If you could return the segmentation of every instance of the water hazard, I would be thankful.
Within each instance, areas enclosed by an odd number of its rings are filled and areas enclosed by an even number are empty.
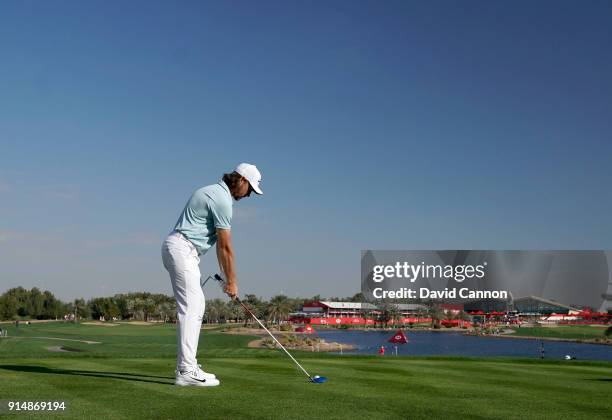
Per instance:
[[[319,330],[317,335],[329,342],[333,341],[341,343],[352,344],[357,348],[350,353],[369,354],[377,354],[381,346],[385,346],[386,354],[395,354],[395,345],[399,355],[427,356],[432,355],[467,356],[475,357],[482,356],[494,356],[517,357],[540,358],[543,342],[545,359],[564,359],[567,354],[579,360],[595,360],[612,361],[612,346],[607,345],[587,344],[571,342],[551,341],[511,338],[467,336],[457,332],[405,331],[409,342],[405,344],[394,345],[386,340],[392,337],[395,331],[358,331]]]

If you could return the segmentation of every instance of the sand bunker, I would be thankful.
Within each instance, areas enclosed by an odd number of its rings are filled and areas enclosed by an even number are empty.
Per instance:
[[[85,322],[81,323],[84,325],[88,325],[103,326],[112,327],[120,325],[121,324],[115,323],[109,323],[98,321],[94,321],[90,322]]]
[[[77,349],[73,349],[60,346],[52,346],[50,347],[45,347],[46,350],[53,352],[80,352],[83,350]]]

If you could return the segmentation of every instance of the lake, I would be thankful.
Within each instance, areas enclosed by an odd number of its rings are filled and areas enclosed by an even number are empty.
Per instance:
[[[579,360],[597,360],[612,361],[612,346],[606,345],[510,338],[467,336],[460,332],[409,331],[405,331],[409,343],[397,345],[399,355],[427,356],[432,355],[465,356],[498,356],[540,358],[541,352],[541,343],[544,343],[545,359],[562,359],[568,354]],[[350,352],[361,354],[377,354],[380,347],[385,346],[387,356],[394,354],[394,344],[386,341],[394,335],[395,330],[381,331],[341,330],[317,330],[316,334],[328,342],[337,342],[355,345],[357,349]]]

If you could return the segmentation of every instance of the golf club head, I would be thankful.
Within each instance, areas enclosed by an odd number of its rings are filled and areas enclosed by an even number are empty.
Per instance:
[[[329,380],[325,377],[319,376],[320,375],[316,375],[310,378],[310,379],[312,383],[324,383],[328,381]]]

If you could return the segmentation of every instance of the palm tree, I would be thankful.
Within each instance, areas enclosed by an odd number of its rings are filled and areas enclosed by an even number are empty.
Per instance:
[[[85,302],[84,299],[80,298],[79,299],[75,299],[72,304],[71,312],[74,314],[74,323],[78,322],[79,315],[82,319],[86,313],[86,309],[87,307]]]
[[[418,307],[416,315],[419,323],[422,318],[426,318],[427,317],[429,312],[428,309],[425,309],[421,307]]]
[[[366,321],[366,326],[368,325],[367,322],[368,320],[373,319],[374,319],[374,315],[372,309],[366,308],[363,313],[362,316]]]
[[[436,305],[432,305],[429,309],[429,315],[431,318],[431,324],[432,328],[439,328],[440,326],[440,322],[444,315],[443,311]]]
[[[263,317],[265,313],[267,304],[260,299],[254,294],[246,294],[242,301],[255,315],[259,319]],[[244,328],[252,321],[251,317],[246,314],[240,305],[240,319],[244,319]]]
[[[391,319],[391,306],[389,303],[382,301],[377,305],[380,311],[380,313],[377,320],[380,322],[382,327],[386,327]]]
[[[388,307],[388,312],[389,320],[392,321],[392,324],[395,328],[398,319],[400,318],[401,314],[401,313],[397,305],[398,304],[390,304]]]
[[[270,318],[274,324],[278,320],[279,322],[286,319],[291,311],[291,303],[288,298],[284,295],[275,295],[270,301],[268,305],[267,311],[268,315],[268,321]]]
[[[458,319],[459,319],[463,321],[471,321],[471,317],[464,311],[462,310],[458,313],[457,318]]]

